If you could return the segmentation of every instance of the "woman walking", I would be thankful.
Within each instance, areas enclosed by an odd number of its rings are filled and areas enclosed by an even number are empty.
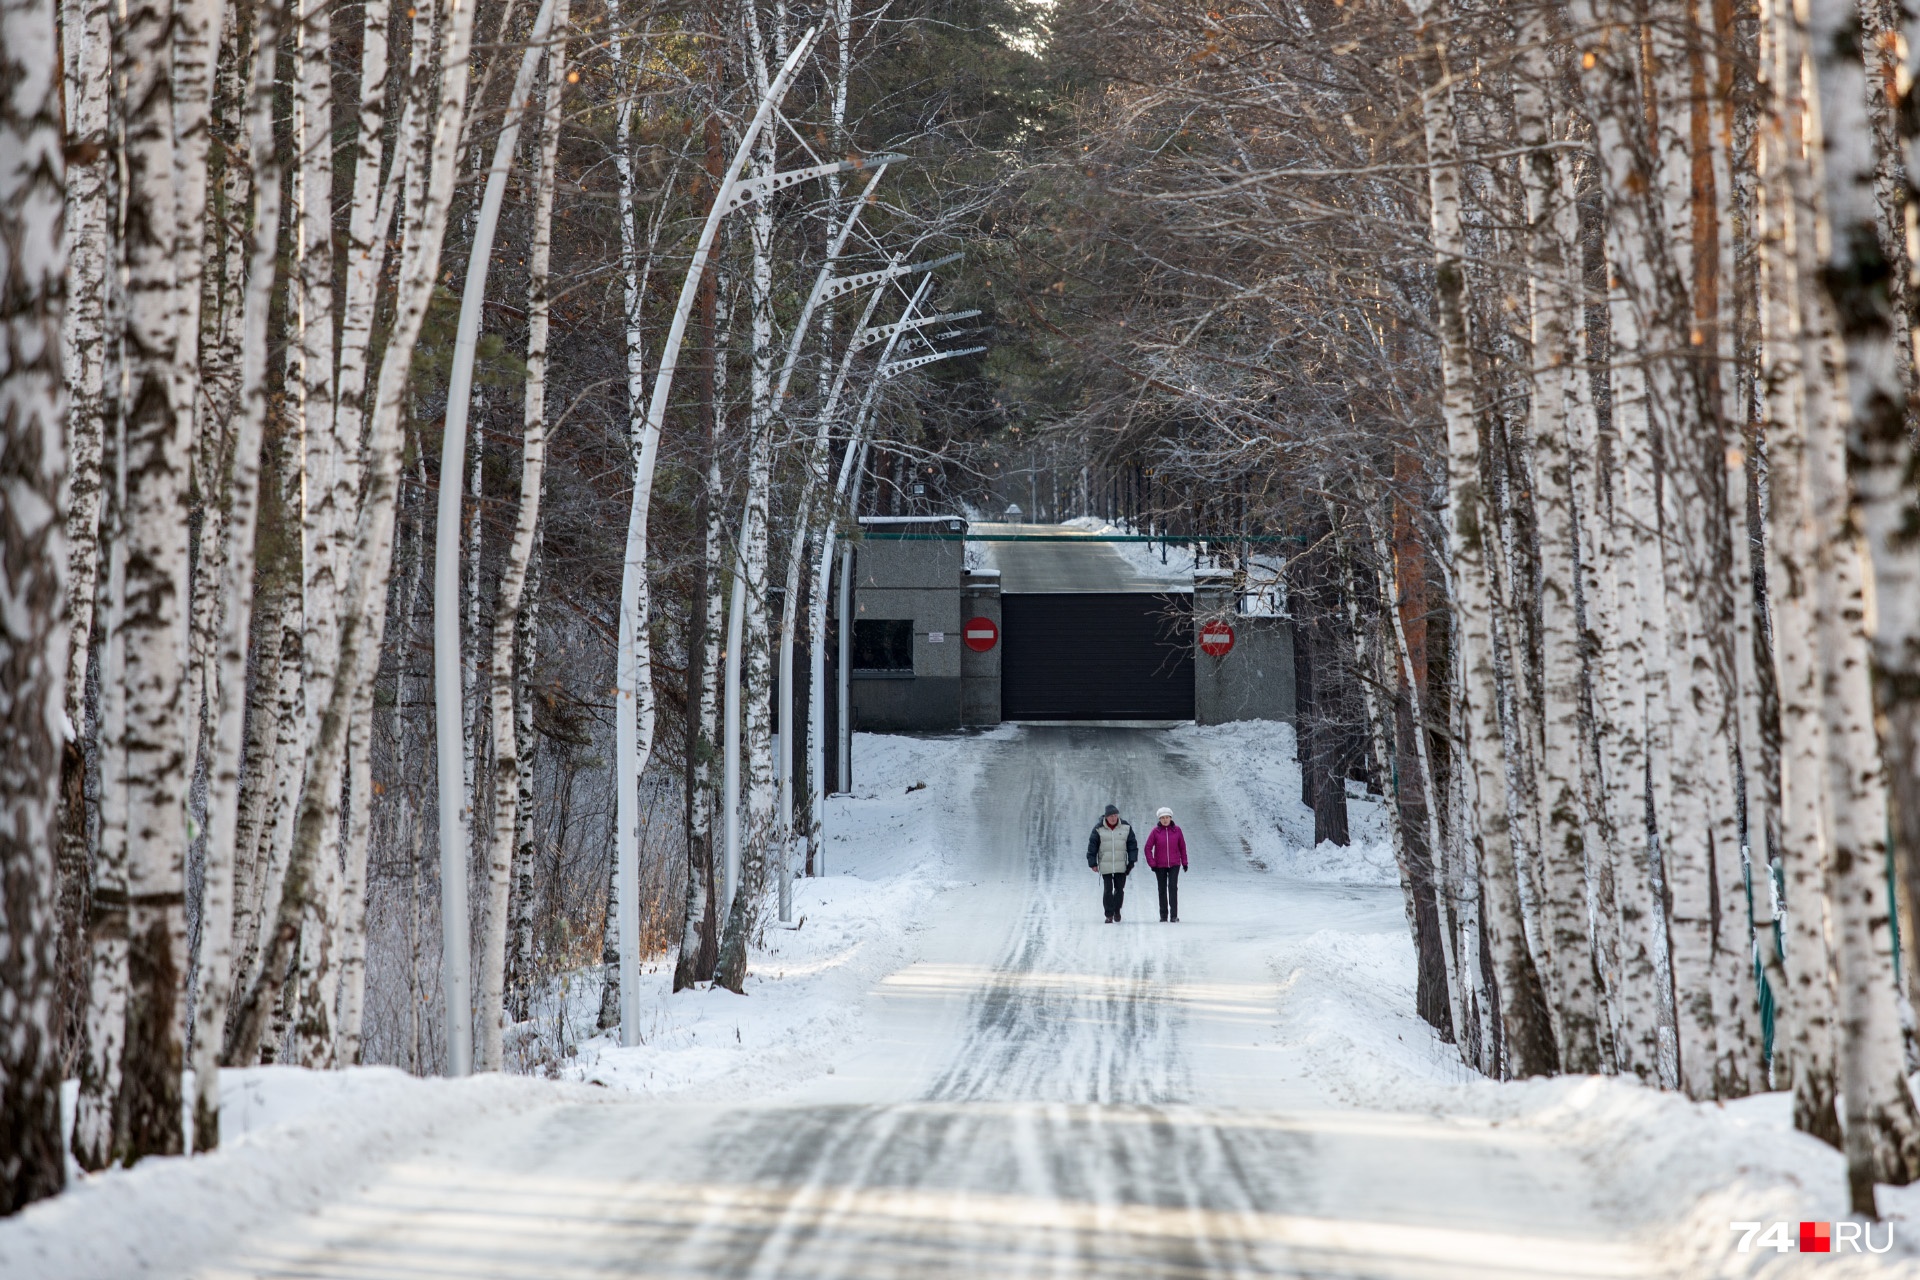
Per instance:
[[[1146,861],[1156,876],[1161,922],[1178,922],[1178,879],[1181,872],[1188,864],[1188,855],[1183,833],[1173,820],[1172,812],[1167,806],[1157,809],[1156,824],[1149,834],[1145,848]]]

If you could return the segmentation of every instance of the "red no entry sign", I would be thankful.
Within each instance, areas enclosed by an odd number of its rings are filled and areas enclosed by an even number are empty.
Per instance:
[[[1199,644],[1203,652],[1212,657],[1222,657],[1232,649],[1235,641],[1234,629],[1224,621],[1215,620],[1207,623],[1202,627],[1199,636]]]
[[[998,626],[990,619],[983,617],[975,617],[964,623],[963,634],[964,642],[969,649],[978,652],[985,652],[991,650],[997,642],[999,631]]]

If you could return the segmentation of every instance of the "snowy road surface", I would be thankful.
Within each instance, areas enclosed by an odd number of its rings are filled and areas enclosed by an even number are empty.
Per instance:
[[[1398,890],[1275,881],[1250,863],[1222,809],[1234,791],[1166,733],[1058,727],[978,739],[969,746],[989,754],[974,797],[945,816],[964,886],[938,898],[918,956],[872,992],[864,1039],[808,1085],[741,1106],[624,1099],[546,1106],[497,1119],[367,1174],[356,1192],[201,1269],[204,1276],[561,1278],[598,1275],[819,1277],[1202,1276],[1611,1277],[1662,1273],[1594,1201],[1592,1170],[1539,1129],[1444,1114],[1437,1108],[1372,1109],[1343,1096],[1312,1043],[1280,1035],[1288,978],[1270,959],[1275,943],[1330,929],[1401,930]],[[1182,924],[1158,924],[1150,874],[1134,876],[1122,925],[1106,926],[1082,852],[1093,817],[1110,798],[1142,825],[1162,802],[1179,813],[1198,865],[1182,889]]]
[[[1001,573],[1001,585],[1004,592],[1150,592],[1191,589],[1191,568],[1178,565],[1165,569],[1149,562],[1135,563],[1117,549],[1121,545],[1144,547],[1148,544],[1118,544],[1095,541],[1089,536],[1074,537],[1076,530],[1060,525],[973,522],[969,530],[976,535],[1045,536],[1047,541],[994,541],[983,544]]]

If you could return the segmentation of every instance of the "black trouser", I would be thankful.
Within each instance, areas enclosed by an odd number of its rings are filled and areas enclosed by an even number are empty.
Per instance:
[[[1181,868],[1177,866],[1153,868],[1156,877],[1161,921],[1178,920],[1178,879]]]
[[[1127,873],[1103,873],[1103,904],[1107,919],[1112,920],[1119,916],[1122,908]]]

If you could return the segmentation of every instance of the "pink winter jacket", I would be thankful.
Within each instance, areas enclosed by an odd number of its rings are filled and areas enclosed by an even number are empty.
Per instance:
[[[1170,824],[1164,828],[1156,824],[1150,831],[1145,844],[1145,858],[1150,868],[1184,867],[1188,865],[1187,851],[1183,833],[1177,824]]]

